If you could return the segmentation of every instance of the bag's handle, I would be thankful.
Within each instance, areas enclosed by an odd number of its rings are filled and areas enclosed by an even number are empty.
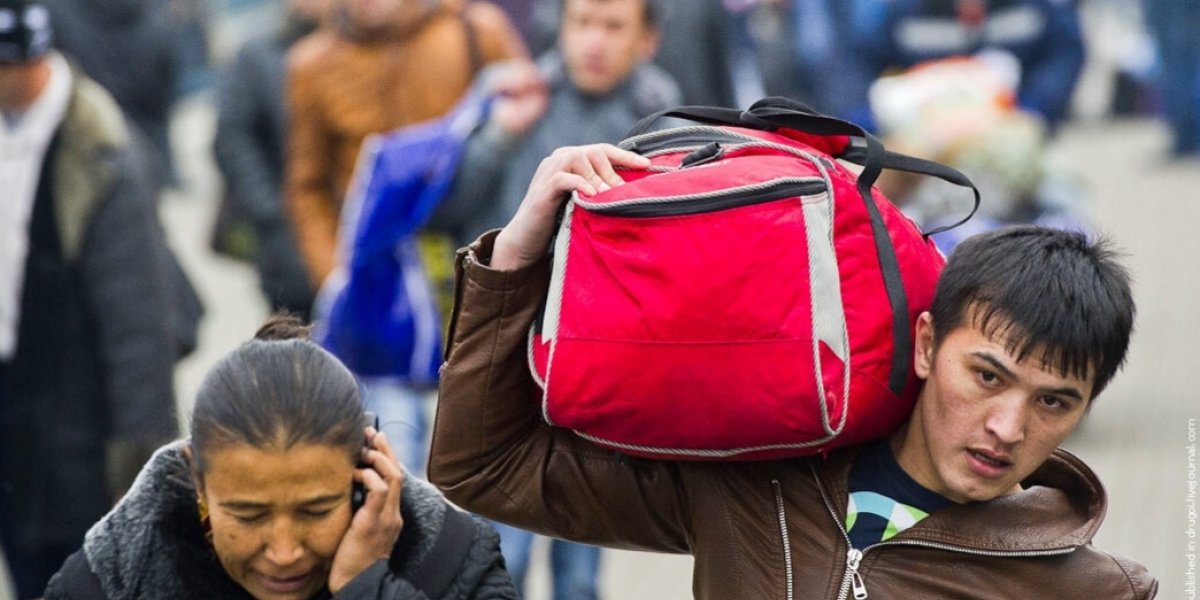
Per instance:
[[[930,176],[973,190],[974,202],[971,211],[959,222],[922,233],[926,237],[958,227],[974,216],[980,205],[980,193],[970,179],[955,169],[938,163],[885,150],[879,140],[856,124],[820,114],[802,103],[783,97],[769,97],[756,102],[746,112],[735,109],[698,106],[686,106],[657,112],[639,121],[627,134],[627,138],[646,133],[655,122],[663,118],[679,118],[712,125],[744,127],[770,131],[783,127],[815,135],[847,135],[852,143],[837,157],[862,166],[864,170],[859,174],[856,187],[865,200],[871,198],[871,190],[884,168]]]
[[[980,192],[967,176],[957,170],[937,162],[885,150],[882,159],[882,168],[934,177],[959,186],[969,188],[973,194],[973,206],[967,215],[954,223],[923,232],[923,236],[927,238],[963,225],[974,216],[980,207],[981,199]],[[855,146],[853,145],[837,158],[862,165],[868,160],[867,153]]]

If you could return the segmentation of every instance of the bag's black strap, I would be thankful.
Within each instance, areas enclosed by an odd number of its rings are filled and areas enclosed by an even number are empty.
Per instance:
[[[953,229],[965,223],[975,215],[980,206],[981,198],[979,190],[964,174],[948,166],[935,162],[885,150],[882,160],[882,168],[935,177],[953,184],[968,188],[973,192],[973,205],[968,214],[958,221],[954,223],[923,232],[923,236],[927,237]],[[857,164],[863,164],[868,160],[865,153],[858,148],[853,146],[844,153],[837,157]]]
[[[626,137],[644,134],[658,119],[674,117],[712,125],[745,127],[769,131],[781,128],[787,128],[815,135],[847,135],[852,141],[840,157],[863,166],[855,184],[869,215],[879,263],[893,314],[893,332],[895,349],[889,380],[889,389],[899,396],[906,385],[911,365],[912,332],[908,320],[908,305],[896,254],[881,214],[873,198],[872,189],[883,169],[887,168],[934,176],[972,189],[976,202],[970,214],[959,223],[927,232],[926,236],[958,226],[973,216],[979,205],[979,192],[966,176],[950,167],[896,153],[886,151],[879,140],[856,124],[820,114],[803,104],[783,97],[770,97],[757,102],[744,112],[736,109],[695,106],[687,106],[658,112],[639,121]]]
[[[433,546],[421,562],[420,569],[407,580],[430,598],[442,598],[462,570],[462,566],[475,539],[475,525],[470,516],[447,505],[441,530]]]

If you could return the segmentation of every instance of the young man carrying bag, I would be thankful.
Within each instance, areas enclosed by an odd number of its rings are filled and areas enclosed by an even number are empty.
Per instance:
[[[456,503],[492,518],[550,535],[621,548],[694,554],[694,591],[697,598],[1152,598],[1158,585],[1140,565],[1096,551],[1090,543],[1104,515],[1106,499],[1099,480],[1080,460],[1059,448],[1124,360],[1135,311],[1126,274],[1110,251],[1077,235],[1035,228],[1000,231],[962,245],[942,273],[931,311],[921,314],[915,327],[914,370],[923,383],[912,416],[888,440],[818,456],[758,462],[695,462],[644,460],[606,450],[541,421],[540,394],[527,365],[527,334],[549,286],[545,255],[563,193],[577,190],[586,195],[624,184],[614,168],[646,169],[651,161],[608,145],[561,149],[542,163],[517,214],[501,232],[487,234],[459,255],[459,289],[429,469],[430,478]]]

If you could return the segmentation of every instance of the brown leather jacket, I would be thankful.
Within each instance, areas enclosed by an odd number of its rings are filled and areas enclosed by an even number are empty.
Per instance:
[[[487,268],[494,232],[459,254],[457,299],[428,473],[451,500],[485,516],[544,534],[614,547],[695,555],[694,594],[701,599],[854,598],[849,543],[842,527],[848,499],[848,474],[857,451],[838,451],[828,457],[752,463],[706,463],[639,460],[599,448],[565,430],[548,427],[540,418],[539,395],[526,364],[526,335],[547,287],[548,270],[545,263],[507,274]],[[1158,586],[1141,565],[1097,551],[1090,543],[1104,516],[1106,501],[1100,482],[1080,460],[1059,450],[1025,484],[1026,491],[985,503],[953,506],[937,512],[892,539],[865,549],[856,571],[871,599],[954,598],[1140,599],[1153,597]]]
[[[289,117],[285,198],[306,266],[314,283],[320,285],[333,269],[341,207],[364,137],[444,115],[458,101],[473,81],[471,44],[465,22],[474,36],[478,65],[526,55],[522,40],[501,9],[489,3],[443,0],[427,14],[409,15],[407,20],[385,31],[362,34],[334,24],[317,31],[297,43],[289,53],[287,98]]]

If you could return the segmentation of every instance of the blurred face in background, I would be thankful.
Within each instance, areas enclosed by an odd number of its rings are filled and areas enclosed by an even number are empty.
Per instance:
[[[651,58],[656,50],[658,35],[657,29],[647,21],[645,0],[564,0],[559,42],[570,78],[576,87],[586,94],[599,95],[610,92],[625,79],[640,62]]]
[[[40,59],[29,62],[12,63],[0,62],[0,110],[11,111],[23,110],[29,107],[40,95],[49,81],[50,75],[49,64],[44,60]]]
[[[336,0],[336,7],[354,28],[364,31],[377,31],[418,19],[435,4],[435,0]]]
[[[314,22],[323,22],[331,10],[332,4],[332,0],[290,0],[289,7],[289,11],[293,14],[307,21]]]

